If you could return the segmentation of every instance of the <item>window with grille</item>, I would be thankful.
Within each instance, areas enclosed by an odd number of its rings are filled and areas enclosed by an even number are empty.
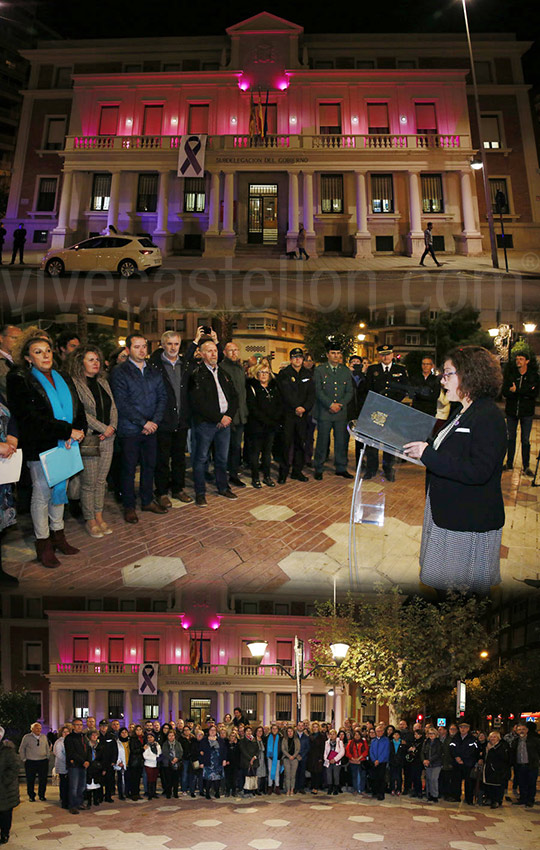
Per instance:
[[[116,135],[117,131],[119,111],[118,105],[101,106],[101,108],[98,135]]]
[[[342,132],[341,121],[341,103],[320,103],[319,108],[319,114],[320,134],[338,134]]]
[[[66,122],[66,118],[62,117],[60,118],[48,118],[46,124],[45,140],[44,144],[45,150],[59,150],[63,149],[64,145]]]
[[[56,199],[58,177],[43,177],[39,179],[36,203],[36,211],[45,212],[50,212],[54,211]]]
[[[321,174],[321,209],[322,213],[343,213],[344,209],[344,194],[343,175],[339,174]]]
[[[248,647],[248,644],[253,642],[254,638],[249,638],[251,639],[242,640],[241,655],[241,664],[245,666],[258,666],[259,660],[254,658],[251,653]]]
[[[491,196],[492,208],[493,213],[498,214],[501,212],[504,214],[509,214],[510,212],[509,200],[507,182],[506,178],[489,178],[490,196]],[[504,195],[505,203],[501,204],[500,209],[497,204],[497,193],[500,192]]]
[[[393,179],[391,174],[376,174],[371,176],[371,197],[372,213],[394,213]]]
[[[144,107],[143,130],[143,135],[150,136],[161,135],[162,127],[163,109],[163,105],[148,105]]]
[[[111,663],[124,663],[124,639],[120,637],[116,637],[114,638],[109,638],[109,644],[108,661]]]
[[[87,663],[89,659],[89,637],[75,637],[73,640],[73,663]]]
[[[111,174],[106,173],[102,174],[96,173],[93,177],[91,208],[94,211],[106,211],[109,209],[111,188]]]
[[[209,104],[193,104],[189,106],[188,127],[188,132],[192,134],[204,134],[208,133],[209,119]]]
[[[444,212],[442,174],[423,174],[421,177],[422,199],[422,207],[424,213],[440,213]]]
[[[437,133],[437,124],[435,104],[433,103],[417,103],[415,107],[416,113],[417,134],[433,134]]]
[[[281,664],[284,666],[292,666],[293,658],[293,650],[292,641],[281,641],[277,640],[276,657],[277,663]]]
[[[482,140],[483,147],[487,149],[498,149],[502,147],[501,134],[500,129],[499,116],[495,115],[482,115],[481,118]]]
[[[142,173],[138,178],[137,203],[137,212],[155,212],[157,208],[158,186],[159,175]]]
[[[257,719],[257,692],[242,692],[240,696],[240,707],[243,713],[249,721]]]
[[[368,117],[368,134],[388,134],[390,131],[389,126],[388,105],[385,101],[384,103],[370,103],[367,105]]]
[[[154,695],[143,695],[143,720],[153,720],[159,718],[159,698],[158,693]]]
[[[144,638],[144,662],[159,663],[159,638]]]
[[[184,212],[201,213],[205,211],[206,191],[205,178],[185,178],[184,189]]]
[[[108,715],[109,719],[124,719],[124,691],[119,690],[108,691]]]
[[[281,721],[290,721],[292,718],[292,694],[282,694],[278,693],[276,696],[276,720]]]
[[[88,690],[73,690],[73,717],[83,719],[89,717]]]
[[[38,671],[42,670],[42,642],[25,642],[25,671]]]
[[[326,698],[326,694],[312,694],[310,700],[310,721],[325,721]]]

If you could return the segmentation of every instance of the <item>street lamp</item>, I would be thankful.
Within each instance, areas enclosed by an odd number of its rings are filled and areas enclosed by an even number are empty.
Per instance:
[[[253,658],[257,661],[257,665],[263,667],[279,667],[290,678],[296,681],[296,723],[300,721],[301,713],[302,682],[311,676],[319,669],[325,668],[337,670],[345,658],[349,649],[349,644],[342,642],[331,643],[330,648],[335,664],[316,664],[305,673],[304,668],[304,641],[295,636],[294,643],[295,665],[294,673],[281,663],[262,665],[261,662],[269,642],[262,640],[251,641],[247,646]]]
[[[533,334],[535,332],[536,328],[537,327],[535,323],[529,322],[527,322],[523,324],[523,325],[525,333],[529,334]]]
[[[463,9],[464,18],[469,54],[475,104],[476,117],[478,129],[480,145],[479,153],[481,162],[488,225],[490,240],[492,263],[494,268],[499,268],[497,248],[493,217],[487,165],[487,159],[484,147],[482,141],[482,132],[480,108],[474,60],[470,35],[466,3],[466,0],[461,0]],[[476,166],[471,163],[472,167],[478,167]]]

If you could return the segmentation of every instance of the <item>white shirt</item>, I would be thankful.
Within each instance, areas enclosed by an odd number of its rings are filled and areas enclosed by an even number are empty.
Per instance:
[[[205,365],[213,375],[216,385],[218,396],[218,400],[221,414],[226,414],[228,407],[228,403],[225,395],[219,381],[218,372],[218,367],[213,367],[206,363]]]

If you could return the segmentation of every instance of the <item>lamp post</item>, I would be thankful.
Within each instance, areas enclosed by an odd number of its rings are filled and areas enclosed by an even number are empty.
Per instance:
[[[334,643],[329,646],[336,664],[328,665],[317,663],[306,672],[304,668],[305,657],[304,652],[304,641],[295,636],[294,647],[295,668],[292,674],[287,667],[280,663],[262,666],[261,662],[268,645],[267,641],[261,640],[250,642],[247,646],[253,657],[260,667],[279,667],[290,678],[296,681],[296,722],[300,722],[301,714],[302,682],[314,674],[316,670],[324,668],[329,669],[338,669],[345,658],[349,649],[349,643]]]
[[[492,262],[494,268],[499,268],[499,264],[492,208],[487,166],[487,157],[483,146],[480,108],[474,60],[470,35],[466,3],[466,0],[462,0],[464,19],[469,53],[475,105],[476,117],[478,128],[480,147],[479,153],[483,172],[483,181],[488,225],[490,241]]]

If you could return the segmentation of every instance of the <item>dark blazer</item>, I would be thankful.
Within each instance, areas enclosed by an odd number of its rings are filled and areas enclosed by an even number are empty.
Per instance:
[[[161,374],[147,364],[143,371],[128,360],[113,369],[110,378],[110,382],[118,412],[118,436],[131,436],[140,435],[147,421],[151,421],[159,425],[163,417],[167,400],[166,390]]]
[[[167,399],[163,415],[159,427],[159,432],[174,432],[178,428],[189,428],[189,418],[187,388],[190,368],[184,356],[179,356],[181,374],[180,393],[180,408],[178,409],[175,393],[167,372],[167,368],[162,360],[163,348],[158,348],[149,358],[148,365],[159,373],[162,377],[166,392]]]
[[[510,770],[511,756],[509,747],[503,739],[496,746],[486,750],[484,770],[484,782],[495,785],[506,785],[510,775]]]
[[[225,414],[233,420],[238,407],[238,398],[231,377],[218,365],[218,379],[229,406],[223,415],[220,411],[217,388],[212,373],[205,364],[201,363],[196,366],[190,374],[188,386],[188,393],[191,415],[196,424],[206,422],[217,424]]]
[[[303,366],[297,371],[290,365],[280,371],[277,376],[277,381],[283,400],[285,412],[288,416],[296,416],[295,411],[297,407],[303,407],[306,412],[302,416],[306,416],[311,410],[315,402],[315,386],[313,378],[313,371]]]
[[[492,399],[483,398],[474,402],[460,417],[459,421],[436,451],[430,444],[424,451],[421,459],[427,470],[426,485],[428,489],[433,519],[436,525],[442,528],[458,531],[483,532],[502,528],[505,518],[501,486],[502,468],[507,446],[507,435],[504,417]]]
[[[84,733],[80,733],[70,732],[64,740],[64,744],[66,757],[66,764],[67,768],[72,767],[82,767],[85,761],[90,761],[90,746],[87,738]]]
[[[10,412],[15,418],[18,425],[20,445],[24,452],[25,461],[38,461],[40,453],[57,446],[58,440],[68,440],[73,429],[87,431],[87,422],[85,412],[72,380],[67,374],[60,372],[71,392],[73,404],[73,423],[55,419],[50,401],[43,387],[27,370],[18,369],[7,373],[7,401]]]

